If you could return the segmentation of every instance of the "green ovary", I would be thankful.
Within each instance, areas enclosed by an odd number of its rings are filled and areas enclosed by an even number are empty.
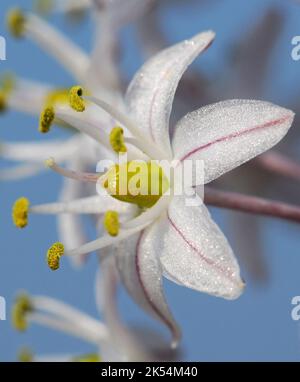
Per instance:
[[[111,196],[121,201],[135,204],[142,208],[151,208],[169,188],[170,184],[161,167],[153,161],[149,162],[130,161],[120,165],[116,165],[112,166],[102,179],[104,187]]]

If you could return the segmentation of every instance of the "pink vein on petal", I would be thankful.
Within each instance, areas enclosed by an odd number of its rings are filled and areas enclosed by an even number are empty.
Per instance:
[[[191,243],[184,235],[176,225],[172,219],[170,218],[169,213],[167,213],[167,217],[170,223],[173,228],[188,245],[191,249],[199,255],[202,260],[212,267],[217,271],[223,275],[224,275],[232,282],[238,285],[240,285],[238,281],[234,279],[232,273],[230,273],[225,269],[219,266],[212,260],[204,256],[196,247],[196,246]]]
[[[233,133],[227,136],[224,136],[213,141],[196,148],[191,151],[183,156],[180,160],[181,163],[183,161],[194,154],[211,146],[217,143],[219,143],[245,135],[257,130],[263,129],[264,128],[273,127],[277,125],[280,125],[286,122],[290,117],[291,116],[286,116],[279,119],[273,120],[257,126],[246,129],[240,132]]]
[[[179,335],[178,332],[176,328],[173,324],[173,323],[168,320],[168,318],[163,315],[159,309],[152,300],[149,295],[144,283],[141,275],[139,259],[140,259],[140,247],[143,236],[145,232],[145,230],[141,232],[137,242],[136,249],[136,253],[135,262],[138,279],[140,283],[145,296],[149,304],[154,311],[162,321],[166,323],[166,324],[170,329],[173,334],[174,338],[178,339]]]

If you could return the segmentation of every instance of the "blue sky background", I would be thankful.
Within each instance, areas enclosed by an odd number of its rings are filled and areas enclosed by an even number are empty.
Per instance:
[[[165,281],[166,293],[170,305],[182,329],[184,337],[182,346],[185,360],[213,360],[226,361],[238,360],[295,361],[300,360],[300,324],[291,319],[291,298],[300,294],[299,270],[300,266],[299,240],[300,226],[283,221],[260,218],[264,238],[263,245],[270,276],[267,283],[257,285],[248,275],[246,269],[241,270],[248,285],[244,295],[236,301],[228,302],[186,289]],[[47,173],[27,180],[13,183],[0,183],[0,294],[6,298],[9,312],[15,293],[22,288],[33,294],[46,294],[63,300],[97,316],[93,293],[94,277],[96,261],[93,255],[84,270],[75,272],[66,260],[62,269],[54,273],[49,271],[45,263],[45,252],[49,245],[57,239],[55,219],[51,217],[32,217],[29,228],[19,232],[11,223],[11,206],[18,196],[25,195],[36,203],[55,201],[61,185],[60,177]],[[292,1],[253,0],[249,1],[231,0],[214,0],[208,5],[192,7],[180,5],[164,11],[162,17],[163,28],[170,42],[176,42],[186,38],[203,29],[214,29],[217,33],[216,44],[194,65],[213,78],[221,69],[229,47],[240,39],[254,21],[261,17],[268,6],[275,3],[283,7],[288,21],[272,58],[266,97],[283,105],[290,96],[297,93],[299,86],[300,62],[295,62],[290,58],[291,38],[299,34],[300,4]],[[23,76],[63,86],[73,85],[73,81],[61,67],[28,40],[18,41],[11,39],[1,22],[0,35],[7,37],[7,62],[0,62],[0,72],[10,70]],[[14,360],[19,347],[25,344],[38,353],[72,352],[75,348],[79,353],[89,352],[93,349],[83,342],[34,325],[24,334],[15,333],[8,321],[0,321],[0,360]],[[0,118],[0,139],[22,140],[43,139],[37,132],[37,119],[13,112],[9,112]],[[143,60],[137,46],[136,36],[132,27],[127,27],[121,37],[126,48],[122,64],[129,79]],[[55,17],[50,20],[87,50],[91,48],[93,25],[89,20],[77,28],[68,25],[62,17]],[[150,323],[155,326],[130,300],[123,291],[120,296],[120,307],[129,323]],[[15,3],[30,6],[31,1],[19,1],[1,0],[0,19],[4,19],[7,9]],[[213,210],[213,215],[226,232],[227,226],[226,215],[217,210]],[[46,139],[66,136],[67,132],[55,131]]]

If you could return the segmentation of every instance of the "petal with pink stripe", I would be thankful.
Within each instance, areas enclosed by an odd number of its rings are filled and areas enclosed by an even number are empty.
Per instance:
[[[158,320],[165,324],[171,331],[173,339],[172,343],[175,348],[180,338],[180,331],[170,312],[163,292],[162,283],[162,271],[160,262],[158,256],[161,250],[161,246],[163,242],[161,235],[162,233],[159,224],[155,223],[143,231],[134,238],[132,237],[128,240],[121,243],[117,250],[117,263],[120,274],[124,284],[132,298],[148,313]]]
[[[169,120],[175,93],[178,83],[186,69],[199,54],[206,50],[213,40],[215,35],[212,31],[208,31],[199,34],[189,40],[182,42],[162,51],[144,64],[132,81],[127,91],[126,100],[132,117],[136,122],[138,126],[148,134],[161,149],[170,151],[169,126]]]
[[[177,160],[204,160],[204,176],[205,184],[209,182],[271,148],[285,136],[293,121],[294,112],[267,102],[250,100],[229,100],[204,107],[187,115],[177,124],[172,144],[174,154]]]
[[[165,229],[163,247],[160,258],[164,271],[164,275],[171,280],[181,285],[216,296],[228,299],[234,299],[240,296],[244,288],[244,284],[240,277],[239,267],[231,248],[225,237],[219,228],[211,218],[209,212],[203,204],[197,207],[186,206],[185,196],[175,196],[169,207],[167,217],[168,221]]]

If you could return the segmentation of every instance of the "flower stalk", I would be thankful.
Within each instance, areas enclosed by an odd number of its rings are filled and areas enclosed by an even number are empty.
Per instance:
[[[264,198],[246,195],[234,192],[221,191],[206,187],[204,200],[207,205],[209,205],[221,208],[236,210],[253,214],[263,215],[283,219],[300,223],[300,207],[298,206],[278,201],[269,200]]]

